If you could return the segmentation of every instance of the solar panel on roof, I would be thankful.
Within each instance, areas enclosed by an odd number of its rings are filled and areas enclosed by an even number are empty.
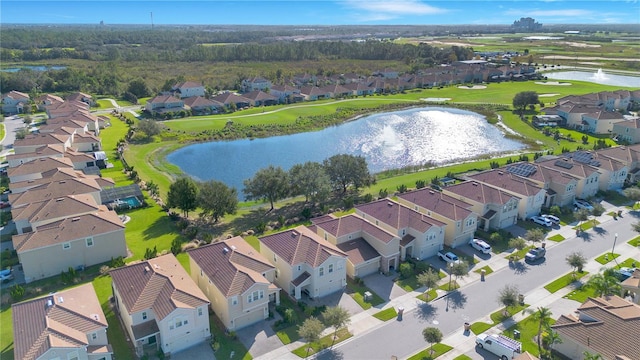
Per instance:
[[[528,177],[535,173],[536,171],[536,167],[530,164],[526,163],[518,163],[507,167],[507,171],[513,174],[524,177]]]
[[[563,160],[557,160],[554,164],[559,167],[561,167],[567,169],[571,169],[573,166],[573,164],[567,161]]]

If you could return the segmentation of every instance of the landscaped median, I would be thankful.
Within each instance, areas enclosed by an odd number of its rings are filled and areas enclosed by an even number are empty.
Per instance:
[[[470,325],[470,331],[477,335],[484,332],[492,327],[501,323],[506,320],[510,319],[514,315],[522,311],[530,305],[527,304],[520,305],[514,306],[508,309],[501,309],[492,313],[490,316],[492,323],[480,322],[476,322]],[[508,315],[505,315],[505,310],[506,310]]]
[[[551,293],[555,293],[561,289],[572,284],[589,273],[585,271],[580,272],[573,272],[566,274],[546,285],[543,287]]]
[[[349,338],[353,336],[347,329],[342,329],[335,333],[335,339],[334,337],[334,333],[322,337],[318,342],[308,343],[292,351],[296,355],[302,358],[306,358],[311,355],[316,354],[321,351],[328,348]]]
[[[437,343],[439,344],[434,344],[432,348],[430,347],[408,358],[408,360],[417,360],[430,359],[434,359],[450,351],[454,347],[441,343]]]

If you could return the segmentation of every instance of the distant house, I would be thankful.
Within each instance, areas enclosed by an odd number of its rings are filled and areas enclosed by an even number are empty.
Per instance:
[[[145,350],[162,350],[166,356],[209,340],[211,336],[209,324],[208,308],[209,302],[204,294],[193,281],[172,253],[138,263],[115,269],[110,272],[112,279],[112,288],[116,309],[125,330],[137,355],[141,357]]]
[[[76,92],[71,94],[65,99],[68,101],[79,101],[85,103],[90,106],[94,106],[96,104],[95,103],[92,96],[88,94],[80,92]]]
[[[108,342],[107,333],[108,324],[92,284],[88,283],[76,287],[12,305],[13,329],[13,350],[15,359],[28,359],[39,360],[64,359],[111,360],[113,355],[113,350]]]
[[[261,254],[275,266],[277,273],[275,283],[295,299],[301,299],[304,292],[311,298],[319,298],[344,289],[346,285],[346,266],[347,254],[305,226],[299,226],[294,228],[259,238]]]
[[[640,305],[640,269],[635,269],[631,277],[628,278],[621,283],[622,288],[630,293],[634,303]]]
[[[44,158],[52,157],[61,158],[65,156],[65,150],[63,144],[49,144],[36,147],[35,149],[29,148],[23,148],[21,152],[6,155],[6,159],[10,168],[16,167],[24,163],[34,160]]]
[[[562,342],[553,346],[554,350],[566,357],[572,359],[582,359],[584,352],[601,355],[603,359],[624,359],[635,360],[640,359],[640,341],[638,341],[638,329],[640,329],[640,305],[632,303],[614,295],[596,298],[590,298],[576,309],[575,314],[562,315],[551,328],[558,334]]]
[[[270,89],[270,94],[278,98],[279,103],[285,103],[289,102],[290,103],[301,101],[304,99],[300,94],[300,89],[287,85],[273,85]]]
[[[255,77],[251,78],[242,80],[241,86],[243,91],[241,92],[246,93],[258,90],[265,91],[271,88],[272,84],[270,81],[261,77]]]
[[[631,144],[636,144],[640,143],[640,118],[636,118],[615,123],[612,128],[612,132],[615,138],[620,142]]]
[[[45,110],[47,106],[55,105],[56,104],[60,104],[64,102],[64,101],[65,100],[58,96],[50,94],[44,94],[36,99],[36,103],[38,110],[43,111]]]
[[[7,115],[11,115],[26,112],[23,107],[28,106],[30,99],[28,94],[13,90],[3,95],[2,96],[2,109],[3,113]]]
[[[193,81],[188,81],[176,84],[171,88],[171,91],[175,97],[183,99],[196,96],[203,97],[205,96],[205,87],[201,83]]]
[[[157,112],[162,113],[179,111],[184,110],[184,101],[173,96],[169,95],[160,95],[148,100],[145,106],[145,111],[152,113]]]
[[[224,108],[224,104],[213,100],[210,100],[200,96],[195,96],[184,99],[185,106],[191,109],[194,115],[203,114],[214,114],[220,112]]]
[[[15,167],[8,169],[7,174],[9,178],[11,188],[11,184],[24,181],[33,180],[41,178],[43,173],[50,170],[58,168],[67,168],[72,169],[73,163],[67,158],[50,157],[50,158],[45,157],[32,160]]]
[[[280,289],[273,284],[276,274],[276,268],[256,250],[254,249],[241,237],[234,237],[194,249],[188,251],[190,262],[191,277],[198,286],[206,295],[210,302],[212,309],[228,330],[234,331],[263,320],[269,318],[269,303],[280,304]]]
[[[255,90],[250,92],[243,94],[243,98],[244,97],[252,100],[251,105],[254,106],[270,106],[278,104],[279,100],[277,97],[265,92],[261,90]]]
[[[251,106],[252,100],[240,95],[235,94],[231,92],[225,92],[220,94],[219,94],[211,99],[212,100],[224,104],[226,108],[231,108],[235,106],[236,109],[240,109]]]

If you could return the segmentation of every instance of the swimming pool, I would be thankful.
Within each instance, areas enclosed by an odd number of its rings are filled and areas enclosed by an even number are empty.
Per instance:
[[[130,197],[126,198],[121,200],[121,201],[129,205],[130,208],[136,208],[141,206],[142,205],[138,198],[136,197]]]

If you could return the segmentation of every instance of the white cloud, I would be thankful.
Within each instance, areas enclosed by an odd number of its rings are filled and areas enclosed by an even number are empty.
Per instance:
[[[414,0],[381,1],[379,0],[366,1],[360,0],[348,0],[343,2],[343,4],[349,7],[360,10],[377,13],[385,13],[389,15],[420,15],[439,14],[447,12],[449,11],[447,9],[434,7],[426,4],[420,1]]]

